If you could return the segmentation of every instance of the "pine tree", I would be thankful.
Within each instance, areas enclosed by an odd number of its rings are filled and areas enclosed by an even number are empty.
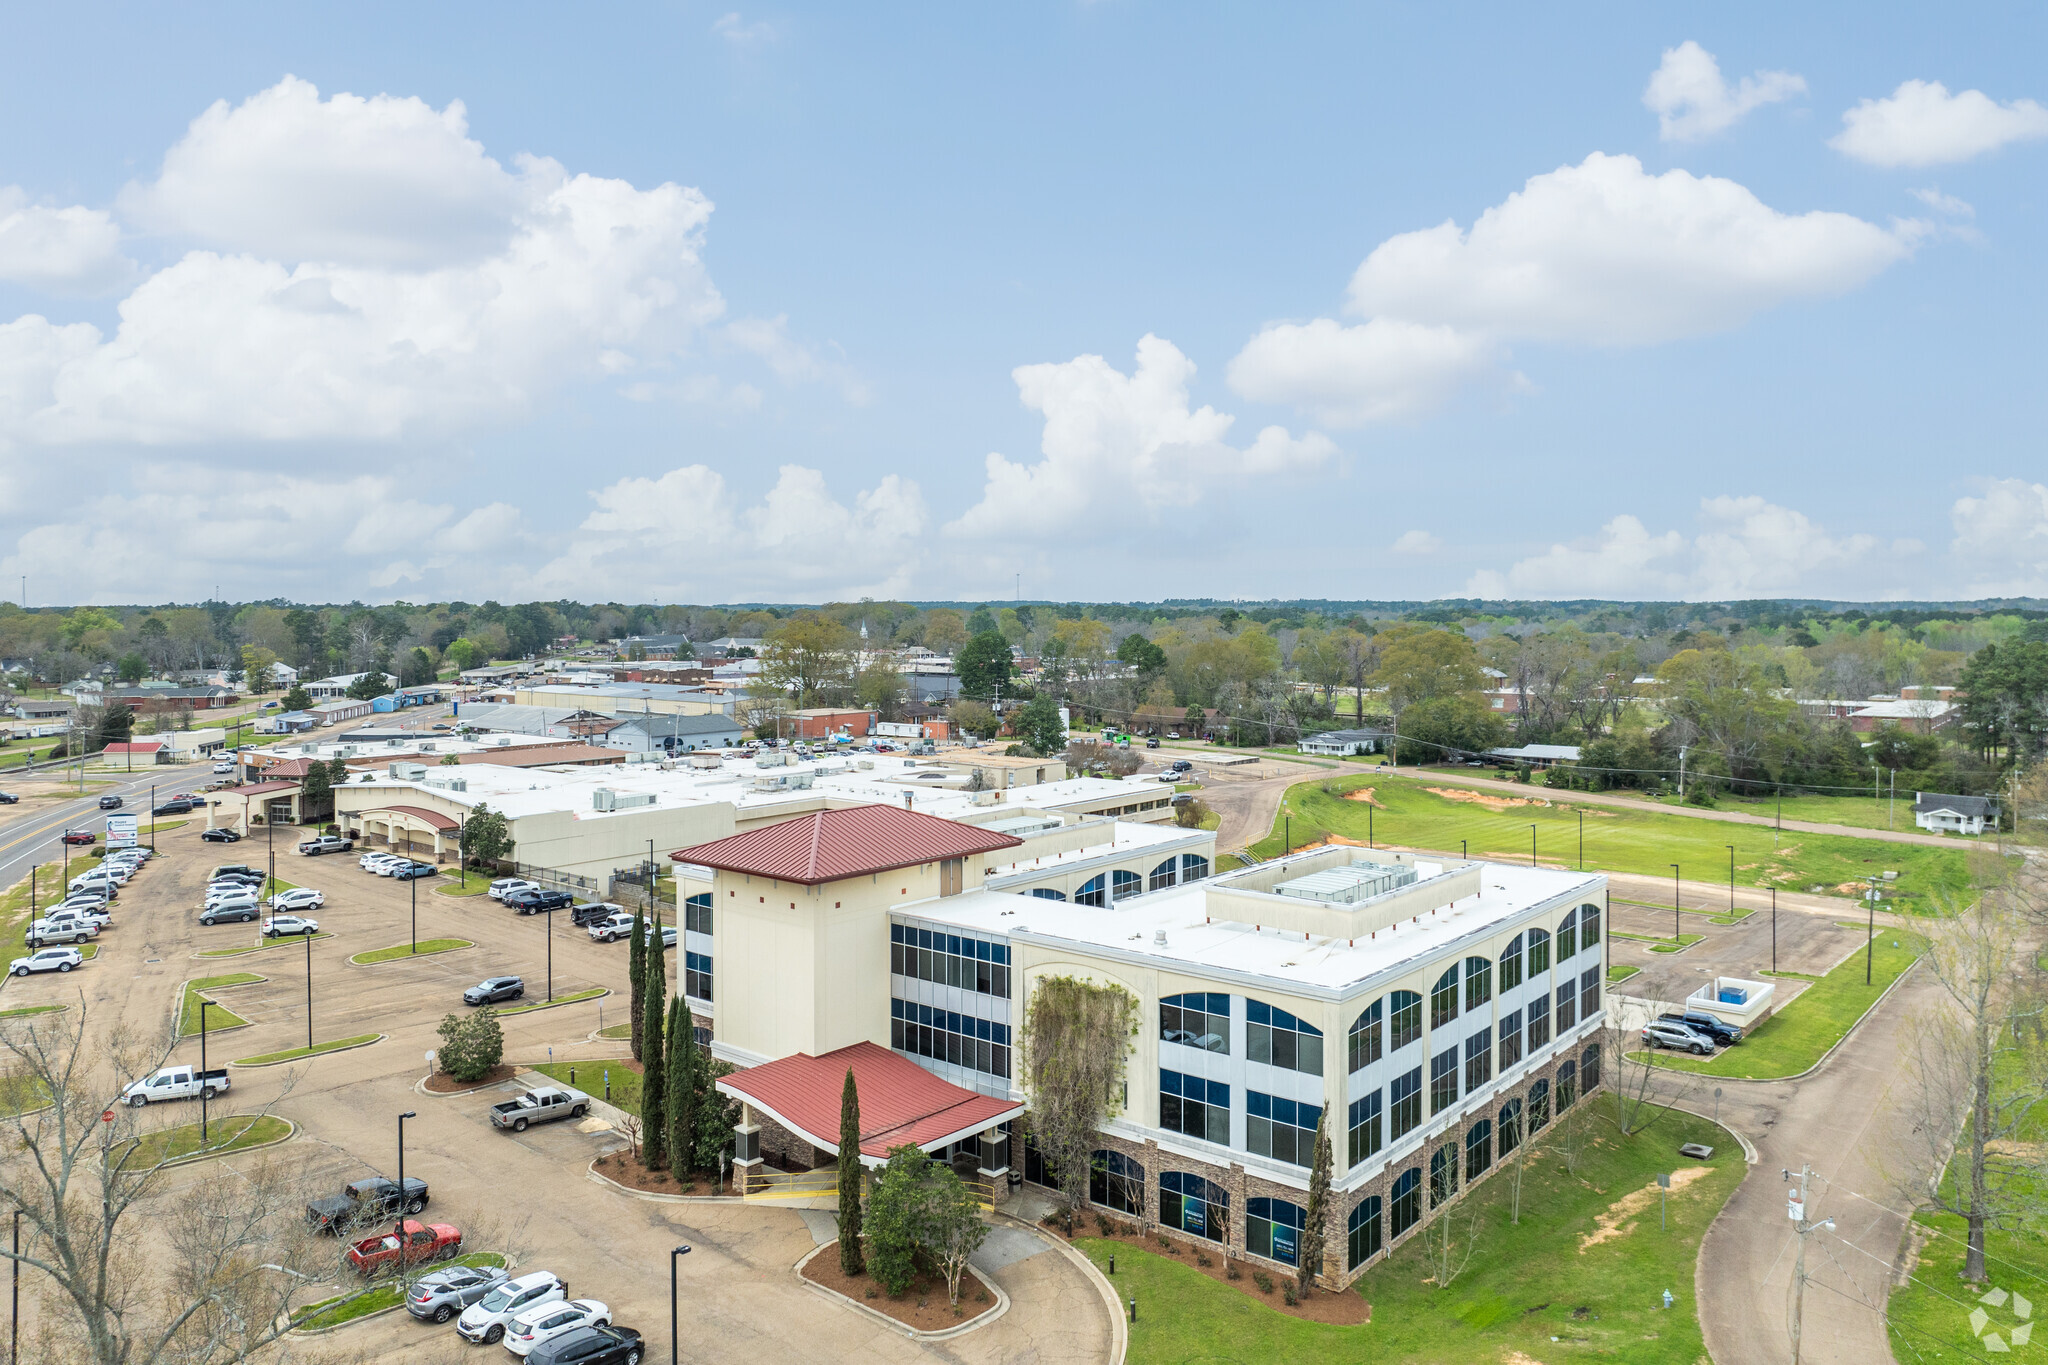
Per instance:
[[[839,1225],[839,1252],[842,1270],[848,1276],[861,1275],[865,1269],[861,1242],[862,1230],[859,1099],[854,1074],[849,1066],[842,1093],[842,1109],[838,1149]]]
[[[694,1167],[695,1095],[691,1084],[690,1063],[696,1048],[688,1005],[679,997],[672,997],[667,1022],[667,1045],[665,1087],[668,1129],[667,1148],[671,1168],[679,1180],[686,1180]]]
[[[664,1034],[665,1015],[669,996],[660,948],[656,946],[649,951],[643,972],[644,1016],[641,1032],[644,1051],[642,1081],[643,1164],[651,1171],[669,1167]]]
[[[646,954],[644,921],[640,910],[636,907],[630,933],[629,950],[630,1014],[631,1054],[635,1060],[643,1060],[644,971]]]
[[[1326,1225],[1329,1217],[1332,1152],[1328,1129],[1328,1109],[1326,1105],[1316,1131],[1304,1228],[1300,1240],[1297,1279],[1297,1294],[1305,1298],[1322,1269],[1326,1251]]]

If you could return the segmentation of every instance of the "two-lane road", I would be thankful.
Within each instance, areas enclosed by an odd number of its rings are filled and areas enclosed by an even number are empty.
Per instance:
[[[0,807],[0,889],[11,885],[27,875],[32,865],[65,862],[65,848],[60,839],[65,828],[88,828],[103,834],[105,814],[134,814],[145,827],[151,822],[149,803],[152,787],[167,797],[171,792],[192,790],[211,779],[208,763],[154,768],[134,773],[89,774],[87,795],[69,799],[37,794],[53,790],[48,780],[9,783],[4,788],[21,797],[18,805]],[[97,805],[102,795],[119,795],[125,803],[118,812],[102,812]]]

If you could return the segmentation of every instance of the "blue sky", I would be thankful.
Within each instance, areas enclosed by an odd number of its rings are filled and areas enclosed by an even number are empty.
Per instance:
[[[28,14],[0,57],[0,571],[36,603],[234,596],[813,600],[852,595],[1046,597],[1832,596],[1885,599],[2048,592],[2048,458],[2043,457],[2044,17],[2038,10],[1588,6],[1537,15],[1499,9],[1162,6],[1105,1],[992,11],[375,5],[308,18],[255,7]]]

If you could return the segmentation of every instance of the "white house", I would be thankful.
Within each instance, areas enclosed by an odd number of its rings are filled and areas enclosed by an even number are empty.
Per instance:
[[[1999,803],[1993,798],[1986,797],[1916,792],[1914,810],[1915,823],[1919,828],[1935,832],[1951,832],[1975,835],[1983,833],[1988,826],[1995,827],[2000,813]]]
[[[1305,754],[1349,756],[1379,752],[1387,739],[1387,732],[1378,729],[1365,728],[1327,731],[1303,737],[1298,745],[1298,751]]]

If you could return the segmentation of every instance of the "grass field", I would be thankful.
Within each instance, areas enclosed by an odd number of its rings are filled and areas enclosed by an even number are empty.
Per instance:
[[[268,978],[252,973],[237,973],[200,979],[188,983],[184,991],[180,1020],[180,1036],[196,1036],[200,1031],[200,1015],[203,1001],[210,999],[210,992],[218,989],[261,982]],[[245,1025],[247,1021],[215,1002],[206,1013],[206,1027],[209,1032]]]
[[[409,957],[421,957],[475,946],[472,942],[456,938],[436,938],[417,941],[416,945],[410,942],[355,954],[348,961],[360,965],[369,965]]]
[[[1638,1365],[1693,1365],[1706,1357],[1692,1297],[1694,1262],[1704,1230],[1743,1178],[1741,1146],[1723,1129],[1690,1115],[1670,1113],[1652,1130],[1624,1139],[1603,1117],[1608,1101],[1597,1096],[1569,1117],[1586,1138],[1575,1171],[1567,1173],[1553,1137],[1533,1150],[1524,1179],[1519,1226],[1510,1221],[1508,1172],[1496,1173],[1456,1207],[1479,1209],[1478,1249],[1467,1269],[1442,1290],[1429,1283],[1418,1236],[1364,1275],[1356,1289],[1372,1304],[1372,1321],[1355,1327],[1300,1322],[1169,1257],[1117,1242],[1085,1237],[1076,1243],[1100,1263],[1115,1251],[1117,1296],[1138,1299],[1138,1321],[1129,1329],[1131,1365],[1226,1361],[1250,1365],[1313,1360],[1320,1365],[1481,1365],[1571,1359],[1619,1360]],[[1656,1175],[1691,1168],[1698,1171],[1670,1194],[1666,1228],[1659,1229]],[[1716,1148],[1707,1163],[1676,1157],[1675,1147],[1691,1140]],[[1668,1287],[1678,1298],[1674,1311],[1663,1311],[1659,1295]]]
[[[235,1060],[233,1064],[240,1066],[254,1066],[280,1063],[370,1044],[380,1039],[384,1035],[372,1033],[318,1043],[309,1048],[303,1047]]]
[[[38,1077],[27,1073],[0,1074],[0,1118],[11,1118],[31,1109],[39,1108],[48,1102],[49,1091]]]
[[[1307,781],[1291,788],[1269,836],[1253,847],[1261,857],[1277,856],[1283,849],[1283,818],[1295,849],[1331,834],[1364,843],[1368,836],[1368,802],[1344,798],[1349,792],[1372,788],[1371,838],[1375,844],[1456,851],[1464,841],[1472,857],[1528,862],[1533,824],[1537,859],[1548,866],[1575,867],[1579,856],[1580,811],[1584,812],[1585,865],[1589,869],[1669,877],[1672,862],[1692,880],[1726,882],[1729,844],[1736,846],[1737,886],[1805,890],[1817,885],[1837,894],[1854,895],[1854,883],[1876,871],[1897,870],[1895,908],[1924,907],[1936,892],[1961,894],[1968,884],[1967,850],[1879,843],[1849,836],[1786,834],[1775,848],[1773,830],[1661,813],[1626,811],[1570,803],[1569,794],[1532,786],[1510,798],[1443,787],[1451,798],[1431,792],[1432,779],[1373,775]]]
[[[615,1060],[600,1060],[535,1064],[532,1069],[598,1098],[606,1098],[605,1077],[608,1069],[610,1082],[609,1102],[631,1112],[638,1112],[640,1103],[641,1075]],[[570,1075],[572,1068],[576,1074],[573,1080]]]
[[[1912,792],[1901,792],[1888,817],[1886,800],[1854,795],[1821,796],[1815,795],[1785,796],[1782,807],[1783,819],[1816,823],[1827,823],[1879,830],[1914,831]],[[1716,809],[1770,818],[1779,814],[1779,805],[1772,796],[1746,797],[1723,795],[1717,799]],[[1959,843],[1979,842],[1979,837],[1951,835]]]
[[[1877,939],[1871,962],[1871,983],[1865,985],[1865,954],[1859,951],[1810,986],[1791,1003],[1746,1035],[1742,1044],[1722,1049],[1711,1060],[1655,1053],[1659,1065],[1708,1075],[1745,1079],[1770,1079],[1796,1075],[1812,1067],[1836,1044],[1917,957],[1925,944],[1915,936],[1894,931]]]
[[[20,1018],[64,1011],[70,1007],[63,1005],[38,1005],[14,1009],[0,1010],[0,1019]]]
[[[399,1306],[413,1276],[384,1283],[355,1296],[338,1296],[309,1305],[297,1312],[293,1319],[294,1327],[307,1330],[331,1329]],[[501,1267],[507,1265],[506,1258],[496,1253],[470,1253],[449,1260],[420,1266],[420,1274],[453,1266],[480,1266]]]
[[[201,1147],[201,1125],[197,1121],[155,1131],[110,1149],[109,1164],[143,1170],[164,1162],[202,1155],[218,1156],[280,1140],[289,1134],[292,1126],[285,1120],[272,1115],[226,1115],[212,1118],[208,1123],[205,1146]]]

